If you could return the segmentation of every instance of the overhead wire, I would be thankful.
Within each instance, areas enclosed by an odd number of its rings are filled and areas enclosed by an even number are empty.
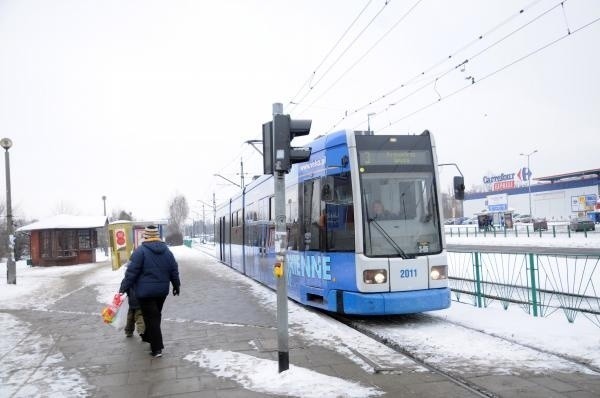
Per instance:
[[[348,68],[326,89],[303,110],[300,114],[302,114],[309,109],[320,99],[334,87],[352,70],[386,37],[395,29],[399,26],[399,24],[407,18],[413,11],[423,0],[418,0],[392,25],[393,26],[389,29],[365,52]],[[388,3],[386,1],[386,6]],[[382,9],[380,12],[384,10]]]
[[[307,106],[301,114],[310,108],[334,87],[353,69],[384,39],[395,29],[400,25],[400,23],[406,19],[413,11],[423,0],[419,0],[410,7],[407,12],[402,15],[394,24],[391,28],[386,31],[383,35],[348,68],[328,87],[316,98]]]
[[[391,103],[382,111],[373,113],[376,114],[387,112],[391,108],[396,106],[402,102],[433,84],[434,84],[434,90],[438,96],[438,101],[441,101],[441,96],[435,86],[440,79],[443,78],[453,71],[473,60],[523,29],[563,4],[566,0],[561,2],[543,12],[514,30],[510,32],[492,44],[468,58],[461,63],[447,70],[441,74],[431,79],[425,84],[398,100]],[[474,84],[475,78],[471,76],[471,84]],[[364,124],[364,121],[357,125],[358,126]]]
[[[455,57],[459,54],[485,38],[524,13],[542,0],[535,0],[530,3],[492,28],[481,34],[472,40],[435,63],[394,88],[373,100],[371,100],[350,112],[346,111],[344,115],[331,127],[330,131],[334,129],[347,118],[362,111],[371,106],[388,97],[403,88],[416,83],[420,80],[427,74]],[[457,67],[462,66],[468,61],[463,62],[437,75],[438,79],[455,70]],[[428,86],[431,82],[424,86]],[[416,92],[421,91],[416,89]],[[401,101],[407,98],[406,96]]]
[[[369,0],[352,22],[346,29],[340,37],[329,51],[323,58],[314,70],[306,81],[292,98],[289,102],[289,104],[297,106],[299,103],[295,100],[302,91],[305,86],[310,86],[310,84],[316,75],[316,74],[319,69],[325,62],[341,42],[350,30],[355,24],[369,6],[373,0]],[[311,86],[308,91],[315,87]]]
[[[367,24],[357,35],[346,47],[342,52],[336,59],[320,77],[310,88],[300,100],[294,103],[295,106],[292,111],[302,104],[306,98],[312,91],[322,80],[331,70],[348,51],[381,14],[384,10],[391,2],[391,0],[386,0],[383,6],[371,19]]]
[[[432,102],[427,104],[416,110],[405,115],[384,127],[380,130],[384,130],[391,126],[396,124],[436,104],[461,92],[466,89],[487,79],[526,59],[555,44],[600,21],[600,17],[599,17],[587,23],[572,31],[569,30],[567,33],[557,38],[519,58],[497,69],[478,79],[472,83],[462,87]]]

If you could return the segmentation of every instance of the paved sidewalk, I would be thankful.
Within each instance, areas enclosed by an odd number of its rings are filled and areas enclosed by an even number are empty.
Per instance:
[[[97,301],[97,292],[94,286],[79,288],[83,276],[71,276],[63,282],[69,289],[63,298],[46,310],[2,311],[32,325],[29,333],[51,337],[52,344],[47,347],[47,358],[53,353],[60,353],[63,359],[53,365],[58,369],[56,377],[73,377],[68,370],[76,370],[85,382],[85,392],[57,396],[131,397],[267,397],[284,396],[244,387],[244,383],[230,378],[216,376],[218,369],[210,368],[207,359],[196,361],[190,359],[190,355],[199,352],[207,352],[217,355],[242,355],[247,357],[277,361],[277,336],[275,312],[265,306],[253,291],[251,285],[240,281],[238,274],[205,255],[195,259],[178,259],[182,278],[182,288],[180,297],[168,296],[163,313],[164,357],[152,358],[148,353],[149,346],[138,338],[126,338],[123,333],[101,323],[99,312],[101,305]],[[357,361],[328,348],[311,336],[294,333],[290,337],[290,364],[366,388],[373,392],[362,396],[417,397],[470,397],[475,395],[441,376],[423,369],[408,361],[405,366],[396,366],[391,373],[374,373],[359,365]],[[500,392],[498,396],[519,396],[518,389],[536,392],[536,387],[510,385],[515,379],[489,376],[486,382],[489,388]],[[303,380],[304,386],[288,386],[297,396],[307,396],[313,387],[310,380]],[[16,384],[21,383],[17,394],[5,395],[0,391],[0,396],[28,396],[24,385],[35,380],[21,380],[14,375],[10,380]],[[357,396],[356,391],[332,392],[322,396]],[[283,376],[273,371],[272,378],[274,383]],[[543,390],[529,396],[547,396]],[[38,396],[52,396],[51,391],[46,391]],[[369,353],[353,352],[361,358]],[[575,393],[571,396],[595,396]],[[25,338],[16,344],[24,345]],[[573,376],[573,383],[577,383],[577,376]],[[556,388],[568,388],[567,384]]]

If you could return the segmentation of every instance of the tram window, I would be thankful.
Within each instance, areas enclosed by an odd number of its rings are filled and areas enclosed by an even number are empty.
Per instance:
[[[332,187],[332,193],[330,202],[321,202],[321,219],[319,224],[322,226],[321,231],[321,250],[330,251],[354,251],[355,244],[354,208],[352,198],[352,187],[349,173],[343,173],[332,177],[330,176],[327,181]]]

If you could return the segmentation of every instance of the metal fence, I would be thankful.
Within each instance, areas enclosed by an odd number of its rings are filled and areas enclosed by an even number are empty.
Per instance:
[[[522,253],[460,252],[448,252],[449,266],[449,280],[453,295],[453,299],[459,302],[466,302],[478,307],[486,307],[498,300],[506,310],[511,304],[521,307],[525,312],[534,316],[546,317],[558,311],[562,311],[569,322],[573,323],[578,315],[585,316],[600,328],[600,256],[547,255],[528,253]]]
[[[496,227],[480,228],[476,225],[467,225],[453,226],[451,225],[445,226],[445,232],[448,237],[475,237],[486,236],[496,237],[500,236],[509,237],[569,237],[567,238],[582,237],[587,238],[593,236],[600,236],[600,226],[596,225],[594,230],[576,231],[572,231],[568,224],[556,224],[548,225],[547,229],[538,228],[534,228],[533,224],[515,224],[513,228]]]

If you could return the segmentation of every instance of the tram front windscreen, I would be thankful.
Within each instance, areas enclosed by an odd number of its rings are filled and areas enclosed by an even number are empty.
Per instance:
[[[429,136],[356,136],[363,218],[364,246],[364,254],[371,257],[395,257],[412,258],[416,256],[438,253],[442,250],[441,233],[431,141]]]

